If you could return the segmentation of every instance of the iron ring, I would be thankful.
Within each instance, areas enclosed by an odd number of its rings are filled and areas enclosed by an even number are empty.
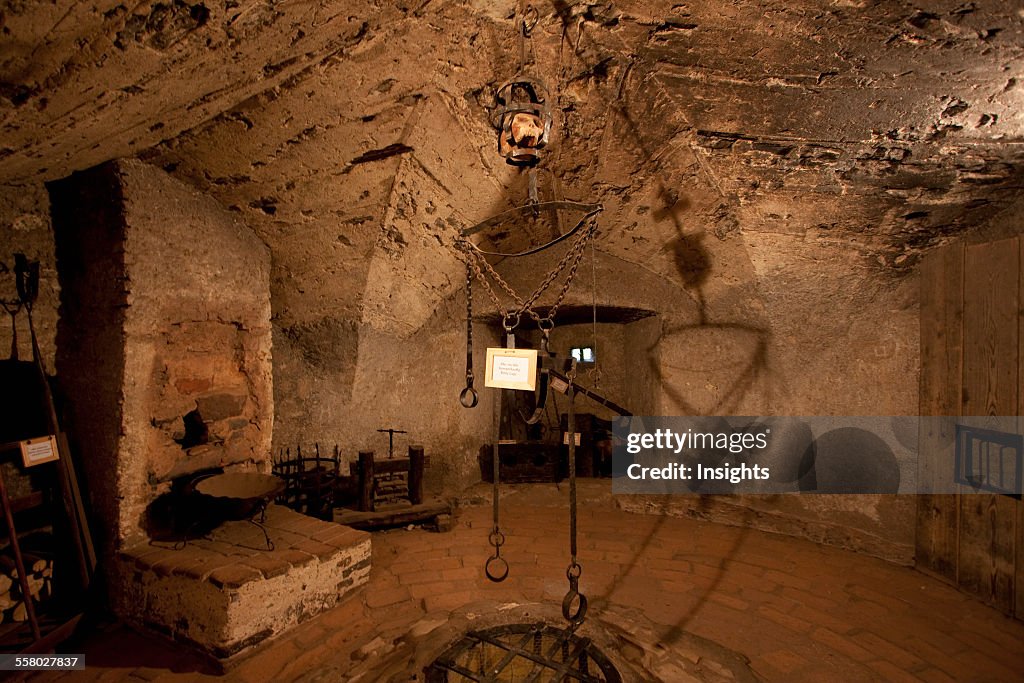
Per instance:
[[[510,332],[518,326],[520,322],[520,314],[517,312],[503,314],[503,327],[506,332]]]
[[[572,624],[575,625],[582,623],[585,618],[588,606],[588,602],[586,596],[571,588],[565,596],[562,602],[562,613],[564,618]],[[573,603],[578,597],[578,603],[575,612],[573,610]]]
[[[582,567],[578,563],[574,562],[567,567],[566,574],[567,578],[571,581],[578,579],[582,573]]]
[[[509,573],[509,565],[504,559],[497,555],[489,557],[485,565],[485,573],[488,579],[495,583],[499,583],[505,580]],[[492,564],[496,562],[500,563],[497,573],[492,570]]]
[[[503,533],[497,530],[495,530],[490,533],[488,538],[489,544],[497,548],[505,543],[505,537]]]
[[[548,317],[540,318],[536,321],[539,329],[544,332],[549,332],[553,330],[555,326],[553,318]]]
[[[478,403],[478,392],[471,386],[467,386],[460,394],[459,400],[463,407],[468,408],[474,408]]]

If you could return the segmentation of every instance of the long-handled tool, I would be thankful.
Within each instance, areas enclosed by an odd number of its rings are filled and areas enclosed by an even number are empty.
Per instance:
[[[15,254],[16,285],[19,298],[27,313],[34,359],[46,401],[50,431],[57,437],[59,459],[58,476],[80,566],[80,577],[84,588],[88,587],[96,565],[96,556],[68,444],[61,431],[54,400],[35,331],[32,313],[35,301],[38,297],[39,265],[37,261],[29,262],[23,254]]]

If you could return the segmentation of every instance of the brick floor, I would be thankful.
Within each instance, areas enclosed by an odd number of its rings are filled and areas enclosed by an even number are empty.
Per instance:
[[[581,589],[590,596],[592,616],[612,607],[639,609],[667,648],[685,631],[746,656],[755,675],[770,681],[995,681],[1024,680],[1024,623],[1006,617],[946,585],[909,568],[796,539],[680,518],[638,516],[620,511],[601,483],[588,481],[581,496],[580,535]],[[112,625],[74,645],[85,651],[89,670],[63,675],[67,680],[252,681],[305,679],[321,667],[339,673],[387,655],[415,624],[431,620],[444,624],[450,610],[481,601],[559,601],[564,592],[568,542],[565,486],[519,487],[503,500],[504,556],[511,566],[505,582],[491,585],[483,576],[491,511],[487,502],[460,510],[453,530],[444,534],[402,529],[373,535],[373,568],[368,586],[350,599],[234,662],[225,676],[211,675],[204,663],[177,646]],[[31,675],[30,680],[53,680],[57,673]]]

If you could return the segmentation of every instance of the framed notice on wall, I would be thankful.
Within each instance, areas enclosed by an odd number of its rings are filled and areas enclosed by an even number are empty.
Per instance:
[[[57,444],[54,436],[47,436],[21,441],[20,446],[23,464],[26,468],[45,463],[55,461],[59,459]]]
[[[537,351],[533,349],[488,348],[486,354],[485,386],[489,387],[533,391],[536,385]]]

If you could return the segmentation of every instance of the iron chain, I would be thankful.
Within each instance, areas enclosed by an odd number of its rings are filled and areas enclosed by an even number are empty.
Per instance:
[[[530,297],[524,300],[496,271],[483,255],[470,248],[463,248],[467,264],[472,270],[476,278],[480,281],[503,318],[520,317],[524,314],[528,314],[540,325],[542,320],[551,321],[565,298],[574,280],[587,244],[593,236],[596,228],[596,221],[591,221],[575,240],[570,248],[555,267],[551,270]],[[555,300],[544,318],[533,309],[537,301],[568,267],[568,273]],[[503,304],[491,284],[492,278],[517,306],[516,310],[510,312]]]

